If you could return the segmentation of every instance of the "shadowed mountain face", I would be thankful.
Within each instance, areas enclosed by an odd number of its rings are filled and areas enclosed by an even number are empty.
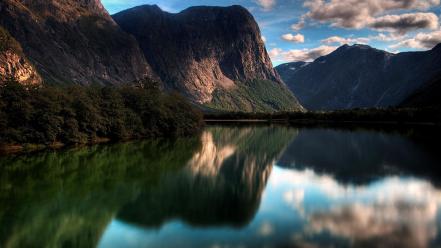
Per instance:
[[[319,58],[312,63],[300,64],[298,62],[281,65],[276,68],[288,86],[296,95],[303,106],[311,110],[325,110],[348,109],[362,107],[378,107],[397,106],[429,80],[441,72],[441,44],[432,50],[425,52],[411,52],[392,54],[363,45],[356,45],[352,46],[344,45],[331,54]]]
[[[404,101],[401,106],[406,107],[430,107],[441,108],[441,73],[436,76],[425,84],[418,90]]]
[[[239,6],[223,7],[193,7],[176,14],[166,13],[156,6],[144,5],[115,14],[113,18],[125,31],[134,35],[138,41],[149,63],[169,89],[181,92],[195,102],[202,104],[208,104],[222,96],[227,95],[223,100],[234,109],[251,111],[262,110],[253,106],[261,104],[263,108],[273,110],[293,110],[301,108],[294,96],[288,90],[273,67],[262,40],[259,28],[252,15],[244,8]],[[228,106],[220,106],[215,104],[214,108],[228,109]],[[265,96],[265,91],[275,93],[270,97]]]
[[[119,28],[98,0],[83,0],[79,1],[73,0],[1,0],[0,5],[0,24],[8,30],[24,49],[24,53],[35,66],[46,82],[51,83],[63,84],[72,83],[85,85],[92,84],[117,84],[130,82],[148,77],[153,77],[153,73],[142,55],[136,40]]]

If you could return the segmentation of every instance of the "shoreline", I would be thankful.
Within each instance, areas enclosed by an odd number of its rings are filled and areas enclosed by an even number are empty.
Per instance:
[[[376,125],[399,126],[430,126],[432,127],[441,126],[441,123],[435,122],[431,122],[423,121],[425,122],[409,121],[360,121],[326,120],[322,120],[302,119],[298,120],[278,119],[208,119],[204,120],[206,124],[227,123],[257,123],[280,124],[285,124],[312,125],[310,126],[327,124],[332,125],[368,125]]]
[[[233,119],[222,118],[220,119],[205,119],[204,121],[206,126],[215,125],[273,125],[271,124],[297,127],[312,128],[316,127],[327,128],[370,128],[379,129],[384,128],[387,130],[393,129],[399,130],[402,128],[437,128],[441,126],[441,123],[437,122],[395,121],[358,121],[354,120],[350,121],[338,120],[301,119],[285,119],[281,118],[277,119],[270,118],[264,119],[263,118],[259,119],[254,118],[246,119],[247,118]],[[108,138],[100,138],[87,143],[69,145],[59,142],[55,142],[49,145],[41,144],[4,144],[0,145],[0,156],[21,155],[52,150],[54,151],[64,149],[82,147],[88,147],[96,145],[147,140],[153,138],[146,138],[122,140],[112,140]],[[163,139],[164,137],[158,137],[157,139]]]
[[[60,142],[55,142],[49,145],[43,144],[4,144],[0,145],[0,156],[4,156],[20,154],[27,154],[36,152],[40,152],[50,150],[60,150],[65,148],[88,147],[101,144],[106,144],[115,142],[108,138],[101,138],[87,143],[81,144],[68,145]],[[125,142],[123,141],[114,141],[117,142]]]

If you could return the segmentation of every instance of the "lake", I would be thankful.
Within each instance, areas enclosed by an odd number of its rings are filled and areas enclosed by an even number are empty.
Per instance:
[[[198,137],[168,141],[161,140],[105,145],[0,158],[0,247],[99,247],[103,248],[138,247],[205,247],[209,248],[242,247],[441,247],[441,160],[437,132],[427,128],[398,130],[303,128],[258,125],[254,126],[209,126]]]

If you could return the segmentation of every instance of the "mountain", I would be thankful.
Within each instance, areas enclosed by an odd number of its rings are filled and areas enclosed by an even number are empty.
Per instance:
[[[259,28],[252,15],[244,8],[239,6],[223,7],[192,7],[176,14],[164,12],[158,6],[144,5],[117,13],[113,17],[123,30],[135,36],[139,43],[149,64],[165,84],[166,89],[179,91],[191,100],[206,107],[221,110],[265,111],[284,110],[303,110],[297,100],[282,81],[273,67],[262,40]]]
[[[439,74],[430,80],[422,87],[404,101],[401,105],[403,107],[430,107],[441,108],[441,74]]]
[[[147,77],[154,77],[153,73],[146,61],[135,39],[123,31],[112,19],[99,0],[1,0],[0,5],[0,24],[21,44],[24,53],[47,83],[60,84],[79,84],[83,85],[96,84],[104,85],[125,83],[143,79]]]
[[[0,83],[10,80],[13,80],[23,84],[40,84],[42,80],[40,76],[34,67],[29,61],[23,53],[22,47],[20,45],[4,28],[0,26]]]
[[[276,69],[288,86],[296,95],[304,107],[310,110],[328,110],[373,107],[380,107],[397,106],[434,76],[441,72],[441,44],[429,51],[423,52],[409,52],[394,54],[372,48],[365,45],[344,45],[329,55],[321,57],[311,63],[290,63],[278,66]]]

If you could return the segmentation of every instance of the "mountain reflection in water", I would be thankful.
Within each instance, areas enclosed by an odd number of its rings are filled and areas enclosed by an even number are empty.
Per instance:
[[[208,127],[198,139],[184,140],[173,142],[144,142],[107,146],[13,158],[1,158],[0,209],[0,247],[7,247],[96,247],[325,247],[437,247],[441,245],[440,224],[441,191],[438,187],[440,158],[432,143],[438,136],[426,131],[410,130],[392,133],[360,130],[300,129],[279,126],[252,126],[246,127]]]

